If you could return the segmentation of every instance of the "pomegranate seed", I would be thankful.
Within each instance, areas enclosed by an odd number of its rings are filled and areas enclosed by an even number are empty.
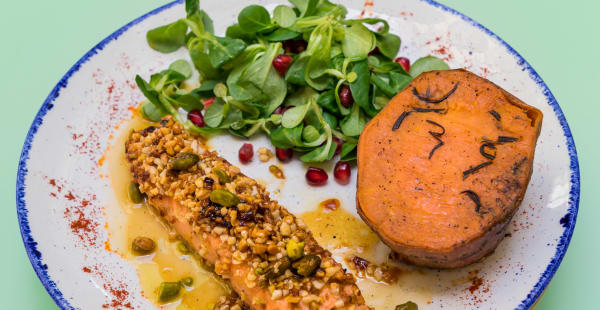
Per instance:
[[[332,137],[332,140],[337,143],[336,150],[333,156],[338,155],[341,153],[343,142],[342,140],[336,137]]]
[[[279,54],[281,55],[276,56],[272,63],[275,69],[279,74],[283,76],[292,63],[293,59],[292,57],[284,54]]]
[[[292,39],[284,41],[283,42],[283,47],[287,54],[288,53],[300,53],[306,50],[307,46],[307,42],[301,39],[296,40]]]
[[[306,173],[306,179],[308,184],[314,186],[321,186],[327,183],[328,177],[327,173],[322,169],[320,168],[313,167],[309,167]]]
[[[193,124],[199,127],[204,127],[205,125],[204,119],[202,113],[201,115],[201,110],[196,109],[192,109],[194,110],[189,111],[187,117]]]
[[[238,155],[240,162],[245,164],[250,162],[252,159],[254,153],[253,152],[253,145],[245,142],[239,150]]]
[[[334,172],[334,177],[338,184],[345,185],[349,183],[351,174],[351,169],[350,165],[346,162],[340,161],[335,165]]]
[[[282,46],[286,53],[292,53],[294,49],[294,40],[290,39],[291,40],[286,40],[282,42]]]
[[[300,39],[294,41],[294,49],[295,53],[300,53],[306,50],[307,46],[308,43],[305,41]]]
[[[348,85],[343,85],[339,88],[339,92],[338,92],[340,99],[342,105],[347,108],[351,106],[354,101],[350,88]]]
[[[295,106],[289,106],[283,107],[285,106],[280,106],[272,113],[275,114],[282,114],[286,112],[288,110],[294,107]]]
[[[276,155],[279,160],[283,162],[288,162],[292,159],[293,155],[293,149],[289,148],[288,149],[278,148],[276,146]]]
[[[378,47],[375,47],[372,51],[368,53],[368,56],[372,56],[377,55],[381,53]]]
[[[406,72],[409,72],[410,68],[410,61],[408,58],[404,57],[399,57],[395,59],[395,62],[399,63],[403,68]]]
[[[205,108],[207,108],[213,104],[215,100],[215,97],[211,97],[211,98],[206,99],[202,102]]]

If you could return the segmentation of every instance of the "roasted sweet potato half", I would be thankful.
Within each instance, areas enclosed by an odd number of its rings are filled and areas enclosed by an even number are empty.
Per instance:
[[[539,135],[543,116],[539,110],[526,104],[493,83],[465,70],[424,72],[394,98],[379,114],[368,123],[360,137],[358,148],[358,174],[357,207],[361,218],[403,259],[417,265],[438,268],[456,268],[476,262],[494,250],[503,237],[505,229],[522,200],[531,175],[536,142]]]

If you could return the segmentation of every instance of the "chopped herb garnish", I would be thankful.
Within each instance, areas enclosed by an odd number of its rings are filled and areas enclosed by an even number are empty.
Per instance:
[[[439,148],[444,145],[444,143],[441,139],[441,135],[445,134],[445,128],[441,125],[435,122],[430,120],[425,120],[429,123],[441,128],[442,132],[437,132],[429,131],[430,135],[432,135],[438,142],[438,144],[431,150],[429,154],[428,159],[431,159],[435,151]]]
[[[514,142],[518,140],[518,138],[506,136],[499,136],[497,142],[498,143],[507,143]]]
[[[395,122],[393,126],[392,131],[394,131],[398,129],[401,125],[403,121],[411,112],[409,111],[404,111],[398,118]]]
[[[470,175],[475,173],[479,170],[493,163],[491,162],[493,161],[488,161],[471,168],[463,172],[463,179],[465,179]]]
[[[438,113],[445,112],[446,110],[442,108],[427,108],[413,107],[413,111],[420,113],[424,113],[433,112]]]
[[[496,155],[496,146],[492,143],[485,143],[481,145],[480,150],[481,155],[488,159],[493,160],[495,159]],[[494,153],[488,153],[486,152],[486,148],[490,148],[490,149],[494,150]]]
[[[501,117],[499,113],[494,110],[489,110],[491,111],[487,111],[497,120],[500,121],[501,119]]]
[[[445,135],[445,128],[441,125],[440,124],[435,122],[431,120],[426,120],[427,122],[436,126],[443,130],[442,131],[441,133],[437,133],[429,131],[430,134],[438,136],[438,137],[443,135],[444,133]]]
[[[474,192],[471,190],[465,190],[460,193],[468,196],[475,204],[476,205],[475,210],[478,214],[480,212],[481,204],[479,196]]]
[[[412,88],[412,93],[421,101],[428,103],[432,103],[435,104],[440,103],[450,97],[456,90],[459,84],[458,81],[454,86],[447,94],[442,97],[438,99],[434,99],[423,96],[419,94],[416,88]]]

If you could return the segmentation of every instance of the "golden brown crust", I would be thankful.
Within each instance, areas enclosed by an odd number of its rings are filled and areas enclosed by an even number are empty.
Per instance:
[[[476,261],[492,251],[502,239],[504,230],[523,198],[531,175],[536,141],[541,128],[542,115],[540,111],[527,105],[495,84],[464,70],[424,72],[400,93],[365,127],[358,144],[358,175],[357,208],[360,215],[384,241],[405,259],[419,265],[443,268],[460,267]]]

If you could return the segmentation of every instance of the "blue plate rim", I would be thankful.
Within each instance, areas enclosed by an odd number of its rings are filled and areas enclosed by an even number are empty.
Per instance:
[[[81,66],[105,47],[109,43],[119,37],[130,28],[146,19],[184,1],[182,0],[175,0],[151,11],[141,16],[115,31],[92,48],[71,67],[52,90],[38,111],[27,134],[22,150],[19,161],[16,184],[16,197],[17,213],[21,234],[28,257],[38,277],[49,294],[61,309],[75,309],[64,296],[50,277],[47,271],[47,265],[42,262],[42,255],[37,249],[37,242],[32,238],[28,218],[28,211],[24,200],[25,192],[25,181],[27,174],[27,163],[33,139],[43,121],[44,116],[52,109],[54,100],[59,96],[61,89],[66,87],[71,76],[79,70]],[[542,90],[549,104],[552,108],[563,130],[567,145],[570,162],[571,173],[570,178],[571,187],[569,195],[569,207],[561,222],[565,229],[558,242],[555,254],[535,285],[516,309],[529,309],[544,291],[561,263],[568,248],[574,229],[578,212],[580,193],[580,173],[577,152],[572,134],[563,112],[554,96],[540,76],[523,57],[506,42],[487,28],[471,18],[460,12],[433,0],[419,0],[428,4],[459,17],[473,26],[479,29],[502,44],[510,54],[514,56],[523,70],[528,72],[530,77]]]

